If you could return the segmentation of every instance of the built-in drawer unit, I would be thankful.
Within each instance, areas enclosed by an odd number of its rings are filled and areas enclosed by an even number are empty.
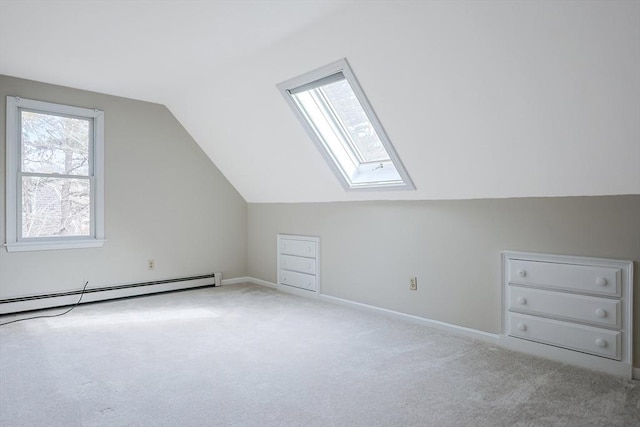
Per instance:
[[[283,285],[290,287],[316,292],[319,291],[319,237],[293,235],[277,234],[278,260],[278,286]]]
[[[511,348],[627,377],[632,376],[632,318],[633,264],[628,261],[504,251],[503,256],[503,331],[500,342]]]

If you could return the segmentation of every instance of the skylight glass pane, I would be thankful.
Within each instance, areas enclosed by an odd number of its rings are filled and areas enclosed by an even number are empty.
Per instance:
[[[325,159],[343,185],[347,190],[362,189],[415,189],[397,154],[374,113],[347,62],[344,59],[277,85],[282,94]]]
[[[321,89],[349,134],[363,162],[373,162],[390,160],[390,158],[368,117],[348,82],[345,79],[322,87]]]
[[[309,123],[313,125],[313,128],[318,137],[326,144],[328,149],[341,167],[343,173],[346,177],[350,177],[356,172],[357,168],[356,159],[352,158],[347,150],[343,135],[328,115],[327,108],[318,97],[318,93],[314,89],[292,95],[298,105],[304,113]]]

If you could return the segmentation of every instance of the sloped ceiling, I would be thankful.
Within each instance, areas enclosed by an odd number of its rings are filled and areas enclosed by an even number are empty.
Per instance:
[[[301,202],[386,199],[391,200],[626,194],[640,194],[640,2],[618,1],[509,1],[143,1],[0,1],[0,73],[25,78],[165,104],[248,202]],[[275,84],[346,56],[418,189],[414,191],[380,192],[345,192],[276,89]]]

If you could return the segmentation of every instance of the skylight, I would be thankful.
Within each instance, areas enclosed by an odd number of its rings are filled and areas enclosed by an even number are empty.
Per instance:
[[[279,84],[278,87],[302,124],[327,161],[338,178],[346,189],[411,189],[415,188],[358,83],[345,58],[344,59],[317,70]]]

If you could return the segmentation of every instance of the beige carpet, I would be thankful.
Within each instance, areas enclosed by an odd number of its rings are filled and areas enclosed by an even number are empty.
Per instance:
[[[25,321],[0,327],[0,426],[480,426],[546,425],[589,426],[640,426],[640,383],[515,353],[425,327],[329,303],[294,296],[252,285],[234,285],[80,306],[63,317]]]

